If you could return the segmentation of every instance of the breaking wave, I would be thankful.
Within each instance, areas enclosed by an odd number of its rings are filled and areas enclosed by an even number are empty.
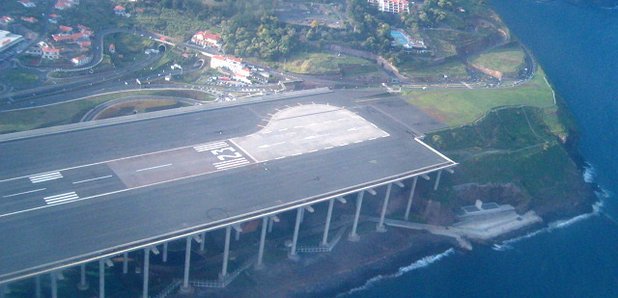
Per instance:
[[[426,267],[452,254],[456,251],[452,248],[451,248],[439,254],[424,257],[407,266],[400,267],[397,272],[392,274],[386,275],[379,275],[372,278],[366,281],[364,285],[359,287],[354,288],[344,293],[337,295],[337,297],[340,297],[348,295],[371,288],[374,284],[382,280],[398,278],[408,272],[413,271],[417,269]]]
[[[549,223],[546,227],[515,238],[504,241],[493,245],[491,249],[498,251],[505,251],[513,249],[513,244],[523,240],[531,238],[541,234],[552,232],[555,230],[565,228],[591,217],[601,214],[607,217],[617,223],[615,220],[602,212],[604,204],[607,198],[611,196],[611,193],[607,190],[599,186],[597,190],[595,190],[595,194],[599,200],[592,205],[593,211],[589,213],[579,215],[569,219],[556,221]],[[594,183],[597,175],[595,168],[591,164],[586,164],[584,167],[583,178],[586,183]]]

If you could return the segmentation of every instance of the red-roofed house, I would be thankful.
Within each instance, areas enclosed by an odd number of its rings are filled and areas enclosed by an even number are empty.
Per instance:
[[[114,7],[114,13],[117,15],[121,16],[130,17],[130,16],[129,12],[128,14],[125,7],[121,5],[118,5]]]
[[[75,42],[88,40],[90,36],[89,35],[82,32],[76,32],[78,33],[68,34],[54,34],[52,35],[52,39],[56,42],[60,42],[64,41]]]
[[[32,17],[21,17],[21,21],[22,20],[29,23],[35,23],[39,21],[36,18]]]
[[[60,31],[65,33],[70,32],[74,29],[73,28],[69,26],[60,25],[59,28]]]
[[[220,35],[211,33],[204,31],[200,31],[198,32],[192,36],[191,41],[192,42],[203,47],[213,47],[219,49],[221,46],[222,40]]]
[[[64,9],[72,7],[74,5],[79,4],[79,0],[57,0],[57,1],[54,7],[55,8],[59,10],[64,10]]]
[[[42,58],[47,59],[52,59],[52,60],[61,58],[60,57],[60,49],[54,48],[46,45],[41,48],[42,56]]]
[[[79,41],[77,44],[83,49],[92,47],[91,46],[91,42],[90,40],[87,40],[83,41]]]
[[[4,16],[0,17],[0,24],[4,25],[8,25],[10,23],[14,21],[14,19],[12,17],[8,16]]]

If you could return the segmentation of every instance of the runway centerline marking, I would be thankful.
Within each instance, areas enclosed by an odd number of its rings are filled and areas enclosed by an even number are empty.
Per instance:
[[[46,188],[41,188],[39,189],[38,189],[27,191],[22,192],[13,194],[5,195],[4,194],[3,198],[7,198],[21,195],[26,194],[37,192],[38,192],[48,189]]]
[[[105,175],[107,176],[103,176],[87,179],[73,182],[72,184],[79,184],[83,183],[96,181],[113,177],[112,175]]]
[[[145,168],[137,170],[135,171],[138,172],[147,171],[161,168],[166,167],[172,166],[172,163],[167,164],[161,165]]]

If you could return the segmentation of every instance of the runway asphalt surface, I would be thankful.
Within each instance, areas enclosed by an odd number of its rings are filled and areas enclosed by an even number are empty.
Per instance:
[[[229,107],[52,134],[0,142],[0,233],[6,241],[0,247],[0,282],[21,278],[29,275],[174,238],[275,212],[287,210],[304,203],[316,202],[402,177],[452,166],[452,162],[415,139],[405,120],[357,99],[364,93],[354,92],[331,92],[331,93]]]

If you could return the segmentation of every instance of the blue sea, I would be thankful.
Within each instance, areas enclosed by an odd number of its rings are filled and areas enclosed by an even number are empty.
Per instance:
[[[391,275],[373,277],[363,286],[353,290],[345,296],[354,297],[618,297],[618,222],[618,198],[613,194],[618,194],[618,73],[618,10],[582,5],[587,1],[578,1],[578,6],[567,0],[542,1],[522,0],[492,0],[491,4],[519,39],[531,50],[546,72],[551,82],[577,120],[581,131],[580,150],[591,166],[583,178],[597,182],[604,191],[599,193],[601,200],[595,207],[594,213],[564,221],[551,223],[548,228],[494,246],[478,247],[471,253],[463,253],[452,250],[420,260],[414,260]]]

